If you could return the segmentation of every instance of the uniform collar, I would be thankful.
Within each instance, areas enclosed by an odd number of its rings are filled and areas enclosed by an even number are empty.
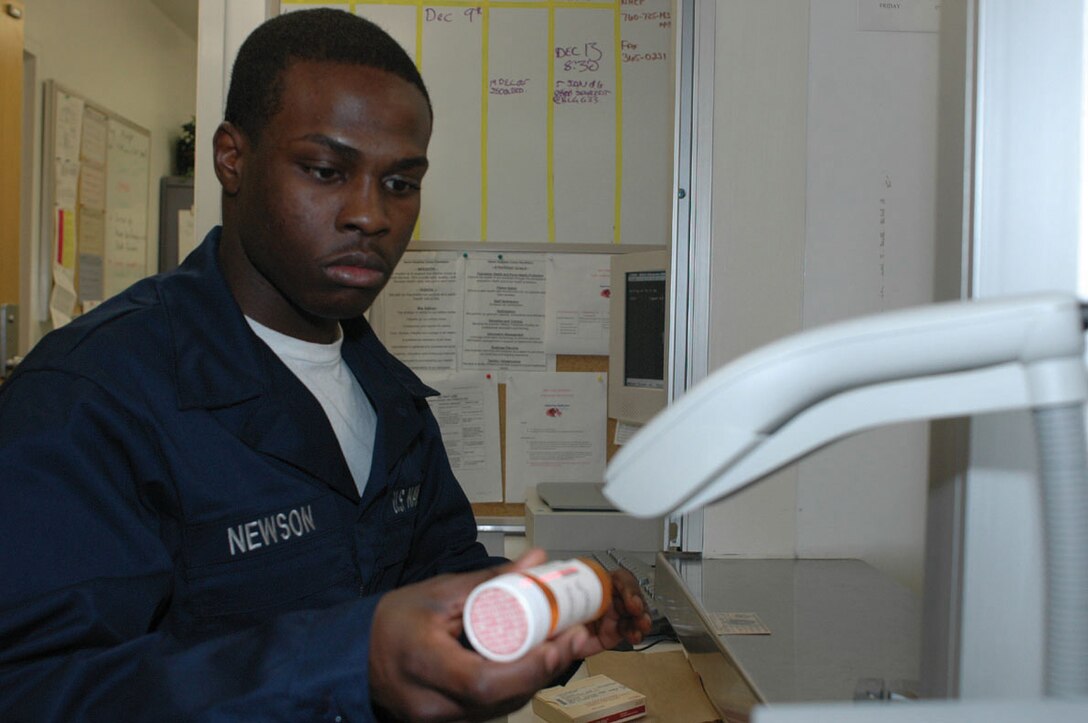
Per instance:
[[[256,397],[262,393],[269,375],[267,360],[255,340],[219,268],[217,259],[221,229],[217,226],[206,237],[203,243],[188,256],[178,270],[164,278],[160,288],[160,294],[170,327],[173,343],[179,408],[183,409],[227,407]]]
[[[299,430],[325,429],[330,437],[333,433],[322,409],[298,380],[251,331],[221,272],[218,261],[220,230],[217,226],[175,272],[164,277],[159,289],[173,340],[179,408],[221,410],[220,418],[248,445],[309,471],[348,496],[357,496],[342,454],[329,455],[329,437],[304,433]],[[385,350],[365,319],[360,318],[344,322],[344,358],[374,405],[378,417],[375,461],[390,470],[424,427],[421,411],[425,397],[438,394]],[[384,480],[386,476],[371,474],[371,484]]]

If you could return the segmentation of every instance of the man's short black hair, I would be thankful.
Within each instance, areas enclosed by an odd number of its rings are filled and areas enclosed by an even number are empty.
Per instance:
[[[387,71],[415,85],[423,94],[430,110],[429,95],[416,66],[401,46],[379,26],[359,16],[340,10],[317,8],[286,13],[269,19],[251,33],[240,48],[233,67],[224,119],[244,131],[255,143],[268,121],[280,108],[284,72],[292,62],[300,60],[354,64]]]

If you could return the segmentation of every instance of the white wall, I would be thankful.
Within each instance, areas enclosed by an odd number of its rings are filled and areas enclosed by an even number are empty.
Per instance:
[[[238,50],[245,39],[261,22],[277,13],[279,3],[275,0],[199,0],[199,69],[197,77],[197,110],[196,163],[194,185],[194,204],[195,232],[198,243],[212,227],[221,223],[221,189],[213,169],[211,148],[214,132],[223,119],[231,69]]]
[[[25,4],[25,49],[36,58],[37,80],[34,141],[36,164],[33,181],[33,239],[39,239],[41,185],[40,174],[42,111],[41,83],[50,79],[151,131],[151,177],[149,190],[147,271],[152,274],[157,268],[159,178],[172,173],[173,146],[182,124],[195,115],[196,79],[196,43],[147,0],[96,0],[90,3],[71,0],[34,0]],[[30,250],[32,263],[32,319],[44,319],[48,310],[40,306],[40,244],[36,241]]]
[[[860,31],[857,0],[821,0],[817,2],[729,0],[717,4],[711,341],[711,367],[716,367],[757,346],[788,334],[845,318],[932,301],[935,231],[938,34],[934,33]],[[928,438],[925,425],[902,425],[870,432],[837,443],[705,512],[704,555],[859,557],[918,592],[922,583]]]
[[[808,328],[845,318],[927,303],[934,299],[937,140],[938,34],[930,32],[859,31],[856,0],[819,1],[812,4],[810,27],[804,326]],[[802,556],[844,556],[864,558],[918,592],[922,586],[928,446],[926,424],[892,426],[850,438],[799,463],[798,550]]]
[[[1086,263],[1084,242],[1086,185],[1085,114],[1086,3],[1082,0],[1054,0],[1044,3],[1023,3],[1016,0],[982,0],[978,2],[978,46],[972,206],[970,283],[972,296],[982,298],[1047,290],[1088,293],[1082,273]],[[1034,434],[1027,412],[983,416],[972,420],[964,511],[963,619],[958,693],[964,698],[1036,696],[1043,692],[1044,591],[1043,544]]]
[[[800,329],[803,317],[806,157],[805,108],[808,78],[808,4],[791,0],[756,2],[730,0],[716,4],[712,250],[709,364],[713,369],[751,349]],[[796,511],[797,469],[791,468],[704,512],[704,554],[711,556],[743,554],[792,556],[796,548],[797,515]]]

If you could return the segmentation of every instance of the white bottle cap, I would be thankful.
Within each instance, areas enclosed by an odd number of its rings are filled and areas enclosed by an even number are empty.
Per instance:
[[[530,649],[546,639],[552,626],[552,610],[547,597],[536,581],[518,573],[509,573],[494,578],[476,587],[467,599],[463,618],[466,635],[474,649],[488,659],[500,662],[508,662],[518,659]]]

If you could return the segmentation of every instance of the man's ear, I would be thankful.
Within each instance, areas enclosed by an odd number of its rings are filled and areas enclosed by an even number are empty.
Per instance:
[[[217,128],[213,137],[213,156],[215,173],[226,195],[235,195],[240,188],[245,152],[249,146],[248,138],[243,131],[229,122],[224,121]]]

